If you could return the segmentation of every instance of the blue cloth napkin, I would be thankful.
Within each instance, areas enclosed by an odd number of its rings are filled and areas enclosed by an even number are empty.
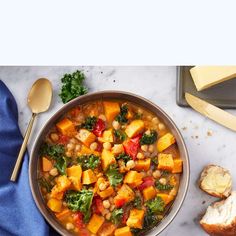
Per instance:
[[[23,139],[18,126],[18,111],[15,99],[4,83],[0,79],[0,235],[3,236],[13,235],[22,236],[33,236],[56,235],[57,233],[50,227],[47,224],[37,208],[32,197],[29,184],[28,173],[28,155],[25,154],[22,168],[16,183],[13,183],[9,180],[18,154]]]

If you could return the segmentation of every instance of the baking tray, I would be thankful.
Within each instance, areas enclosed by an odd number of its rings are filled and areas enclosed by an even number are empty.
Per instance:
[[[227,108],[232,109],[236,108],[236,79],[229,80],[199,92],[197,91],[189,71],[193,66],[180,66],[178,67],[177,68],[177,88],[176,101],[179,106],[185,106],[183,107],[189,106],[186,101],[184,96],[185,92],[188,92],[210,103],[222,108]]]

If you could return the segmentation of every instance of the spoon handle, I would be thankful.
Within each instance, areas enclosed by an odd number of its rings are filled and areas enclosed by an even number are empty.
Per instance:
[[[22,145],[17,158],[12,174],[10,180],[13,182],[15,182],[17,178],[21,165],[24,154],[27,147],[28,140],[30,136],[34,121],[37,114],[36,113],[32,113],[32,116],[27,128]]]

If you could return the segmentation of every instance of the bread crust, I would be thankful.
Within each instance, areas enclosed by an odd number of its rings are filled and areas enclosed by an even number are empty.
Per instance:
[[[208,194],[215,197],[222,198],[226,198],[230,195],[232,186],[232,181],[231,182],[231,186],[229,187],[229,191],[222,193],[218,193],[215,191],[216,192],[210,191],[209,191],[203,187],[202,183],[204,179],[208,173],[208,170],[212,167],[216,167],[221,169],[223,173],[226,173],[230,175],[231,176],[228,170],[225,169],[221,167],[216,165],[210,164],[205,167],[201,173],[199,181],[199,188]],[[232,177],[230,178],[232,179]]]
[[[212,224],[207,224],[200,221],[200,224],[207,234],[214,236],[235,236],[236,234],[236,217],[232,223],[228,225]]]

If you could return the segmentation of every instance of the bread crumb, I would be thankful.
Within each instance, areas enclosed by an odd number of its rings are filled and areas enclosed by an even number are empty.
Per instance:
[[[210,130],[207,131],[207,136],[212,136],[213,132]]]
[[[182,128],[183,131],[187,130],[187,127],[185,126],[183,127]]]

